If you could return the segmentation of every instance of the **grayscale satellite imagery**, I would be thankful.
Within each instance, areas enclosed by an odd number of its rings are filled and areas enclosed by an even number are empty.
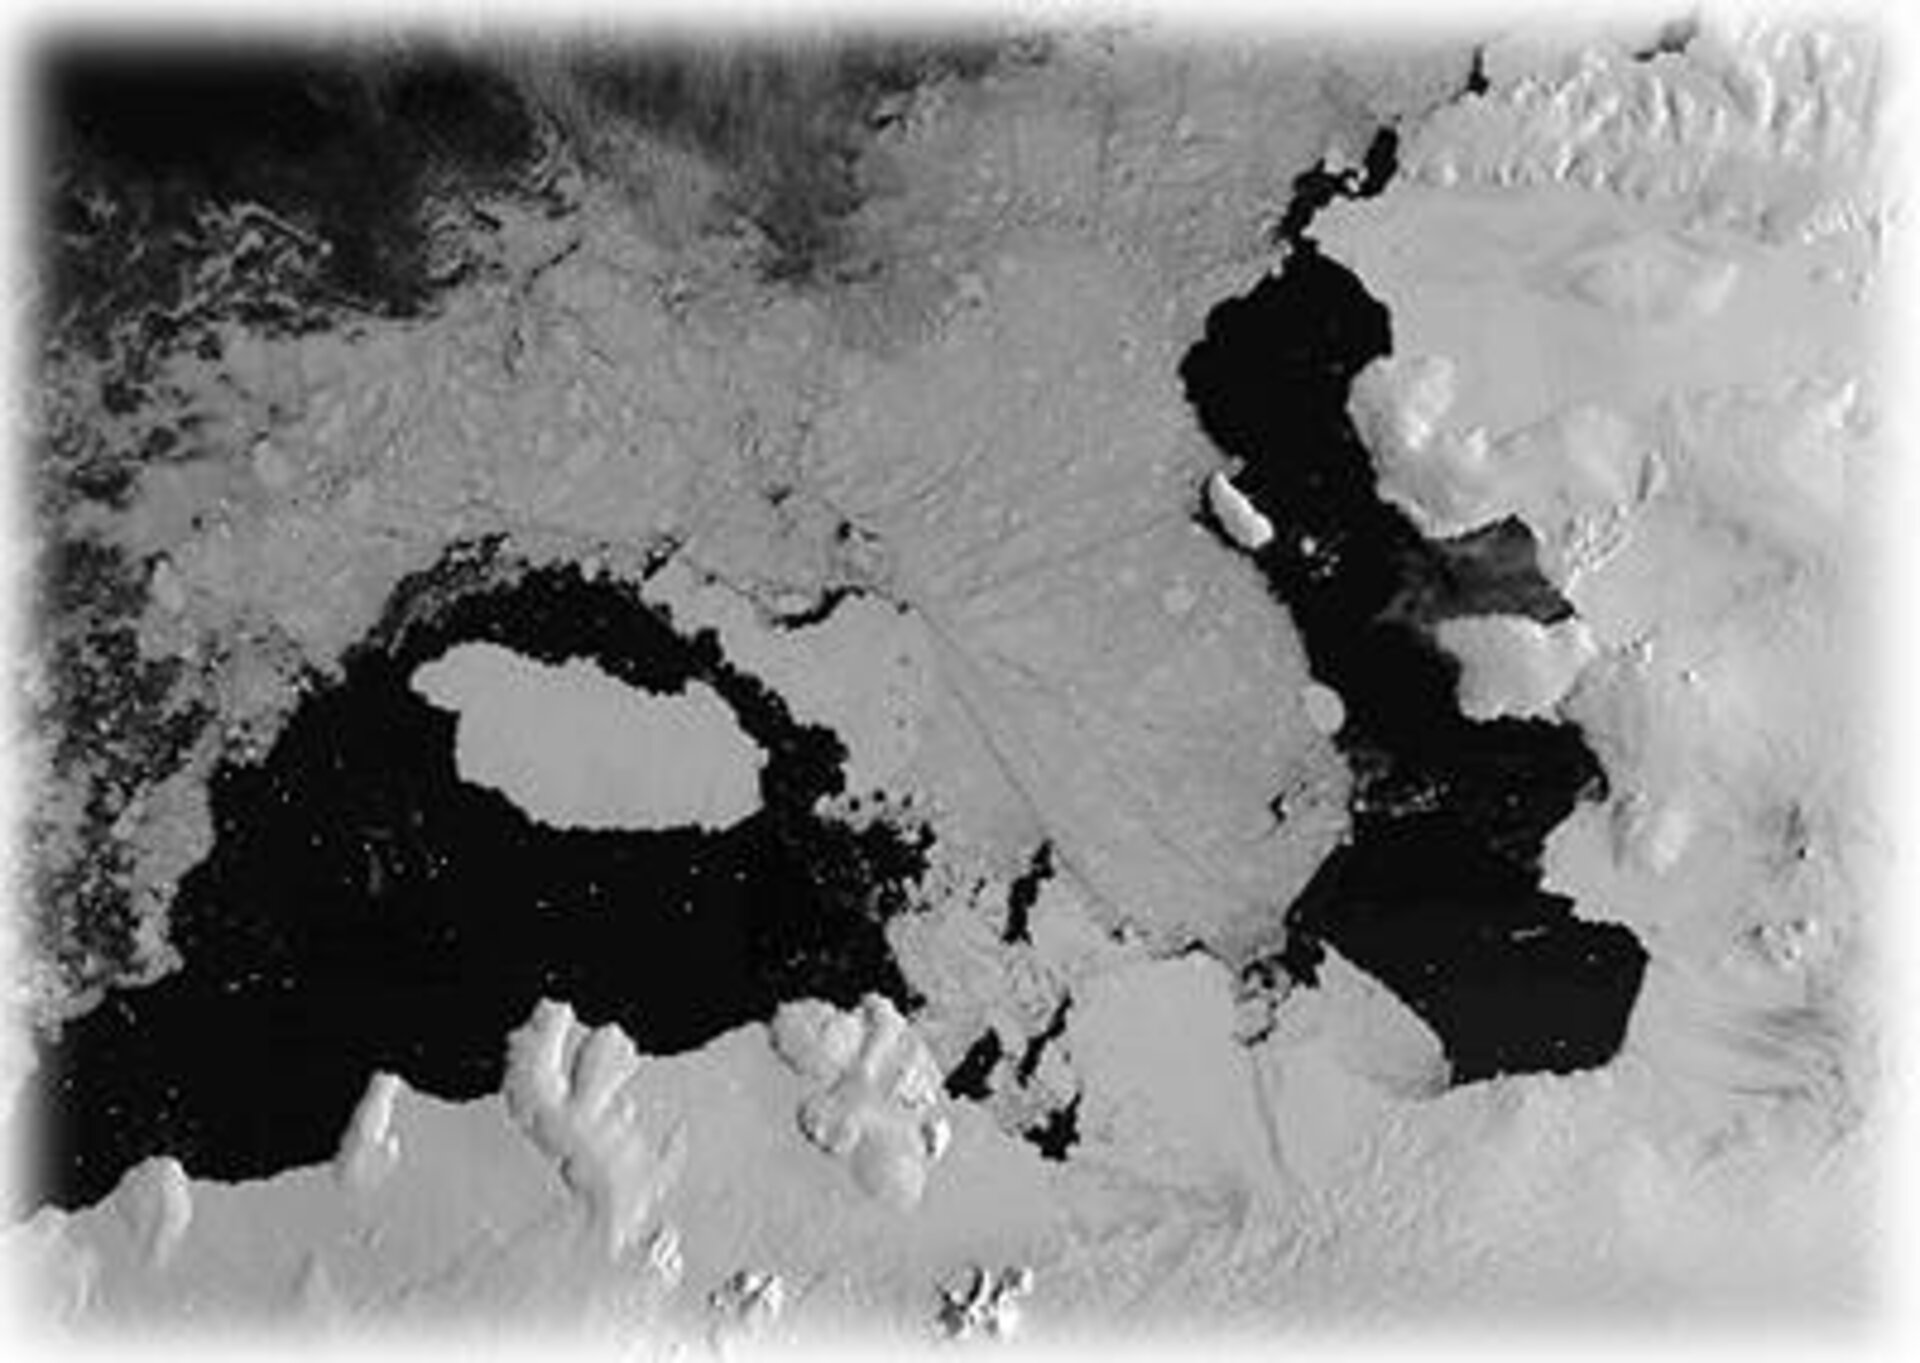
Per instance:
[[[17,54],[20,251],[7,280],[15,607],[0,1122],[10,1144],[0,1254],[22,1332],[47,1351],[168,1340],[363,1347],[483,1341],[687,1361],[810,1351],[1303,1350],[1332,1339],[1858,1338],[1888,1310],[1887,887],[1895,861],[1882,680],[1894,479],[1889,283],[1899,224],[1899,66],[1880,6],[1408,10],[983,10],[942,18],[804,7],[753,23],[688,7],[340,26],[39,24]]]

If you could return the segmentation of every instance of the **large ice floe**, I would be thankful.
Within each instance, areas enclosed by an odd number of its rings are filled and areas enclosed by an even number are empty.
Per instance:
[[[637,696],[593,665],[576,660],[556,668],[531,663],[493,644],[463,645],[416,671],[413,686],[436,705],[460,714],[455,748],[462,777],[507,793],[542,822],[565,828],[727,827],[759,807],[757,780],[763,761],[721,700],[708,688],[695,686],[675,697]]]

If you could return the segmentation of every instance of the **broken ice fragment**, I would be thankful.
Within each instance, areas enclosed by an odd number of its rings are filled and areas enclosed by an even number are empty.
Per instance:
[[[798,1116],[800,1128],[810,1142],[830,1155],[840,1158],[851,1154],[862,1133],[837,1092],[823,1091],[813,1095],[802,1103]]]
[[[400,1155],[399,1137],[391,1130],[394,1101],[400,1091],[400,1081],[392,1074],[376,1072],[355,1111],[336,1161],[336,1168],[341,1181],[352,1187],[368,1190],[379,1185],[392,1170]]]
[[[852,1064],[860,1047],[861,1029],[858,1018],[820,1000],[804,1000],[783,1005],[777,1013],[772,1025],[772,1039],[777,1053],[797,1072],[809,1078],[830,1080]]]
[[[1586,624],[1574,618],[1546,626],[1522,616],[1488,616],[1443,620],[1437,627],[1438,642],[1462,664],[1457,696],[1462,715],[1473,720],[1550,717],[1598,649]]]
[[[179,573],[170,560],[162,558],[157,563],[150,576],[150,591],[155,602],[161,609],[170,614],[178,614],[184,611],[187,603],[185,585]]]
[[[1401,357],[1383,357],[1370,363],[1355,379],[1349,391],[1357,427],[1378,459],[1387,453],[1415,453],[1426,448],[1455,402],[1457,371],[1453,361],[1438,354]]]
[[[800,1130],[810,1142],[833,1158],[845,1161],[857,1185],[870,1196],[905,1211],[917,1205],[924,1192],[928,1168],[943,1156],[951,1140],[951,1128],[937,1110],[941,1092],[940,1073],[927,1047],[910,1029],[889,1000],[869,994],[857,1012],[847,1013],[815,1000],[784,1004],[773,1022],[772,1037],[776,1051],[797,1072],[824,1085],[803,1099],[796,1114]]]
[[[529,1022],[510,1037],[504,1095],[509,1111],[538,1149],[555,1159],[567,1184],[585,1204],[604,1237],[609,1255],[617,1258],[645,1221],[656,1202],[679,1177],[688,1153],[684,1125],[676,1125],[664,1140],[657,1140],[641,1121],[635,1091],[639,1060],[630,1040],[616,1026],[583,1029],[568,1006],[542,999]]]
[[[1019,1324],[1020,1300],[1032,1294],[1034,1280],[1031,1268],[1023,1266],[1005,1269],[997,1275],[978,1267],[973,1270],[965,1286],[944,1291],[938,1321],[944,1334],[951,1339],[964,1339],[981,1332],[997,1338],[1012,1334]]]
[[[1310,682],[1303,688],[1302,695],[1303,705],[1310,723],[1322,734],[1331,735],[1339,731],[1343,726],[1346,718],[1344,704],[1339,695],[1328,687]]]
[[[1783,923],[1759,923],[1750,930],[1755,947],[1770,964],[1783,971],[1800,971],[1827,950],[1825,925],[1818,918],[1802,917]]]
[[[1380,497],[1405,511],[1426,534],[1439,536],[1463,533],[1494,518],[1491,499],[1492,480],[1485,432],[1476,429],[1459,436],[1443,430],[1441,424],[1455,401],[1456,368],[1444,355],[1376,358],[1357,376],[1349,390],[1349,408],[1355,428],[1369,452],[1378,476]]]
[[[764,1327],[777,1320],[784,1308],[784,1283],[777,1273],[740,1270],[733,1274],[710,1295],[709,1305],[732,1321],[750,1328]]]
[[[135,1246],[151,1269],[164,1268],[192,1223],[193,1209],[190,1187],[183,1167],[175,1158],[155,1156],[143,1162],[128,1173],[115,1196],[116,1204],[132,1235]]]
[[[647,1246],[647,1263],[660,1278],[670,1291],[678,1287],[684,1271],[684,1258],[677,1229],[670,1225],[663,1225],[651,1236]]]
[[[1270,521],[1257,510],[1249,499],[1236,488],[1224,474],[1216,471],[1207,480],[1207,495],[1209,508],[1225,531],[1235,543],[1250,551],[1256,551],[1271,541],[1274,532]]]
[[[936,1162],[942,1158],[951,1143],[952,1131],[950,1122],[943,1116],[936,1116],[922,1127],[921,1132],[923,1138],[925,1155],[929,1162]]]

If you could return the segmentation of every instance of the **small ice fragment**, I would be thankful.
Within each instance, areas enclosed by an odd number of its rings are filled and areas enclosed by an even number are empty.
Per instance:
[[[1009,1267],[997,1275],[983,1268],[974,1268],[963,1286],[944,1290],[938,1317],[941,1329],[950,1339],[964,1339],[982,1331],[995,1338],[1010,1336],[1018,1326],[1021,1300],[1032,1293],[1035,1278],[1030,1267]]]
[[[672,1225],[662,1225],[650,1239],[647,1248],[647,1263],[671,1291],[679,1285],[684,1271],[684,1258],[677,1230]]]
[[[186,601],[185,587],[178,571],[168,559],[161,558],[153,570],[150,580],[150,590],[155,601],[161,609],[171,614],[178,614],[185,609]]]
[[[944,1155],[951,1144],[952,1130],[950,1122],[943,1116],[937,1116],[921,1128],[927,1162],[938,1162]]]
[[[1344,725],[1346,716],[1344,703],[1336,692],[1318,683],[1309,682],[1303,689],[1302,696],[1304,707],[1309,721],[1319,733],[1333,735]]]
[[[709,1302],[714,1309],[738,1323],[750,1327],[760,1327],[776,1322],[784,1308],[784,1283],[778,1274],[769,1272],[755,1272],[743,1269],[736,1272],[711,1294]]]
[[[1273,526],[1232,483],[1224,474],[1216,471],[1208,478],[1207,495],[1209,508],[1235,543],[1250,551],[1259,550],[1273,539]]]
[[[798,1073],[808,1078],[830,1080],[852,1065],[861,1043],[862,1031],[858,1018],[822,1001],[809,999],[783,1003],[775,1014],[771,1030],[775,1052]]]

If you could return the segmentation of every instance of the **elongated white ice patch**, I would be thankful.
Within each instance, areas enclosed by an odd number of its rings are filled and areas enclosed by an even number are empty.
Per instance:
[[[1271,541],[1274,533],[1272,525],[1232,483],[1223,473],[1215,472],[1208,478],[1207,493],[1209,507],[1234,542],[1250,551],[1258,550]]]
[[[372,1078],[352,1118],[336,1163],[337,1172],[343,1181],[356,1188],[371,1189],[385,1180],[400,1157],[399,1138],[392,1128],[394,1104],[400,1090],[400,1080],[391,1073],[378,1072]]]

